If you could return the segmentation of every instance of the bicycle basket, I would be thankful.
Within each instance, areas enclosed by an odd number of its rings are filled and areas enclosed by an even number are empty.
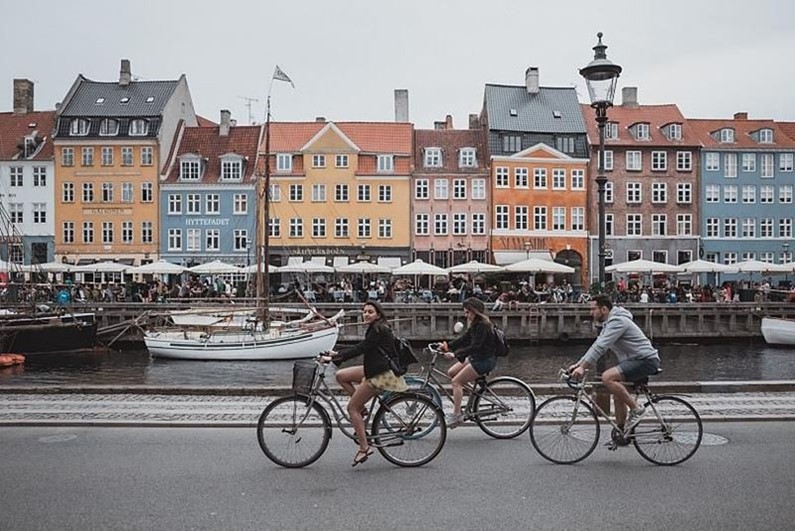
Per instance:
[[[295,393],[308,395],[311,391],[313,387],[317,371],[317,364],[313,361],[295,361],[293,369],[293,375],[292,388]]]

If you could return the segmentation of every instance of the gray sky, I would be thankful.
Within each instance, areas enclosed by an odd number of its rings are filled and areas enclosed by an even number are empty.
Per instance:
[[[131,59],[133,75],[143,79],[174,79],[185,72],[197,112],[217,122],[220,108],[228,108],[241,125],[249,120],[243,96],[260,99],[251,108],[256,120],[262,120],[269,83],[276,63],[294,80],[296,88],[276,82],[271,96],[274,120],[306,121],[322,115],[331,120],[394,120],[393,92],[396,87],[409,89],[410,119],[421,129],[451,113],[458,128],[467,128],[467,114],[480,111],[485,83],[522,84],[527,66],[539,66],[541,86],[577,86],[583,102],[587,95],[577,69],[591,61],[597,31],[604,31],[609,58],[625,68],[618,86],[638,86],[640,104],[676,103],[689,118],[730,118],[735,111],[748,111],[750,117],[795,121],[795,70],[790,59],[795,48],[795,3],[790,0],[623,0],[539,2],[534,1],[412,0],[223,0],[138,0],[131,2],[84,0],[35,0],[21,14],[18,1],[0,0],[2,18],[0,36],[0,110],[12,109],[12,78],[25,77],[35,80],[36,109],[50,109],[63,98],[78,72],[94,80],[117,80],[120,58]]]

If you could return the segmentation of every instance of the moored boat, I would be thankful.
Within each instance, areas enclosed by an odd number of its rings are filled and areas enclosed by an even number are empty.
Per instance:
[[[46,352],[79,350],[93,348],[96,340],[97,324],[94,313],[62,313],[6,314],[0,317],[0,352],[31,354]]]
[[[764,338],[767,343],[773,345],[784,345],[791,346],[795,345],[795,320],[769,317],[762,317],[761,330]]]

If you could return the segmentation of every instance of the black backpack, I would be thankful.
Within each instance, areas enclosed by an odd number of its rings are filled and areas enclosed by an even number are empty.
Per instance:
[[[394,346],[398,369],[396,372],[398,376],[405,374],[411,365],[417,363],[418,361],[414,353],[408,340],[400,337],[394,337]]]
[[[495,337],[495,357],[507,357],[509,353],[510,348],[505,336],[504,331],[496,326],[493,326],[493,329]]]

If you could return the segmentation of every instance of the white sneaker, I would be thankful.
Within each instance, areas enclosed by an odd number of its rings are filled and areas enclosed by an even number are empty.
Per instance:
[[[464,419],[463,415],[448,414],[445,419],[447,428],[450,429],[454,429],[458,427],[464,423]]]
[[[645,412],[645,408],[638,408],[630,410],[630,411],[625,423],[624,433],[627,433],[637,425],[643,416]]]

